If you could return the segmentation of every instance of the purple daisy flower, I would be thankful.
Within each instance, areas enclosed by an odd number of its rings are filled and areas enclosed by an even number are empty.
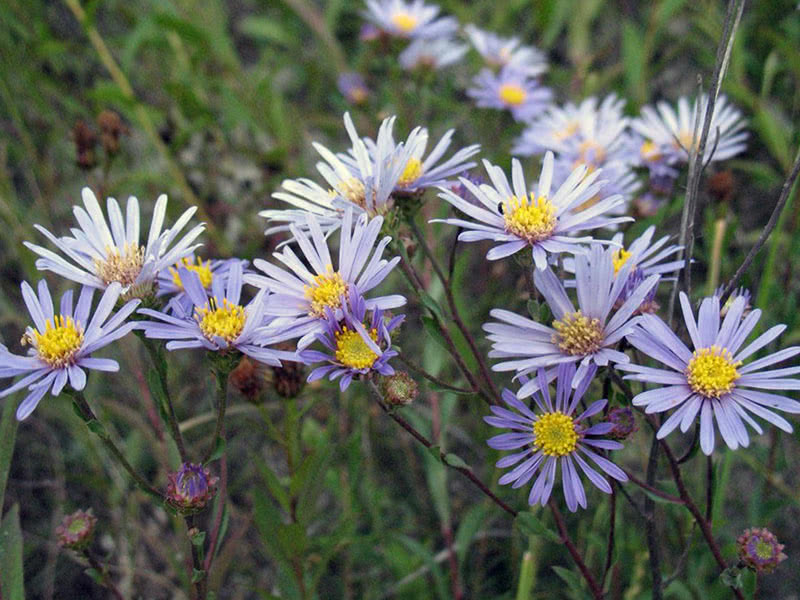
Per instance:
[[[508,359],[493,366],[494,371],[516,371],[518,376],[527,374],[537,369],[547,368],[547,379],[552,380],[556,373],[555,366],[561,363],[581,363],[572,382],[573,388],[580,385],[593,374],[592,365],[605,366],[611,363],[624,363],[630,361],[627,355],[613,348],[634,326],[631,317],[660,278],[653,274],[639,285],[613,316],[609,316],[630,275],[631,265],[627,265],[615,276],[611,255],[595,245],[588,256],[578,256],[575,261],[577,286],[578,310],[574,308],[561,282],[549,267],[542,271],[534,271],[534,283],[549,305],[555,319],[551,327],[505,310],[494,309],[489,314],[502,323],[488,323],[483,326],[493,344],[489,357]],[[518,392],[518,398],[525,398],[538,389],[539,380],[535,377],[523,385]]]
[[[210,290],[214,279],[221,278],[223,282],[226,281],[232,265],[237,262],[241,263],[243,270],[247,267],[249,261],[238,259],[209,259],[204,261],[199,257],[192,255],[183,259],[174,265],[160,272],[157,279],[158,287],[157,296],[171,295],[167,309],[173,312],[173,306],[177,304],[182,307],[182,314],[191,312],[192,303],[185,291],[180,275],[180,269],[186,269],[197,274],[204,289]]]
[[[632,372],[628,379],[659,384],[663,386],[638,394],[633,400],[633,405],[645,407],[646,413],[657,413],[677,408],[662,425],[657,434],[662,439],[679,426],[684,433],[700,414],[700,441],[703,452],[710,456],[715,446],[714,419],[726,444],[732,449],[750,445],[745,422],[761,435],[762,429],[749,413],[756,415],[785,431],[792,432],[792,425],[768,408],[791,413],[800,413],[800,402],[760,390],[800,390],[800,380],[789,376],[800,373],[800,366],[764,371],[767,367],[786,360],[800,353],[799,346],[786,348],[745,365],[743,361],[777,338],[786,329],[785,325],[775,325],[743,348],[744,342],[756,327],[762,311],[755,309],[743,319],[746,303],[744,296],[737,297],[725,316],[721,320],[719,298],[715,296],[703,299],[696,322],[687,295],[681,292],[680,301],[686,326],[694,348],[694,353],[655,315],[642,315],[638,326],[627,337],[630,344],[670,368],[662,369],[630,364],[620,365],[621,369]]]
[[[506,66],[498,74],[487,68],[482,69],[473,79],[473,86],[467,90],[467,95],[475,101],[478,107],[491,108],[510,111],[514,119],[518,121],[527,121],[539,113],[552,101],[552,91],[540,83],[538,79],[531,77],[524,72],[511,66]]]
[[[596,487],[606,493],[611,493],[611,487],[607,480],[590,465],[590,460],[607,475],[621,482],[629,480],[623,471],[595,450],[620,450],[624,446],[619,442],[597,437],[609,434],[616,425],[606,422],[589,425],[585,420],[599,413],[608,404],[606,399],[597,400],[578,416],[573,416],[588,388],[596,367],[590,367],[590,376],[574,392],[569,388],[575,372],[574,364],[559,364],[555,403],[551,399],[546,373],[542,368],[537,371],[540,392],[533,396],[539,412],[532,411],[508,389],[503,390],[502,399],[511,410],[492,405],[493,416],[483,417],[486,422],[495,427],[510,429],[513,433],[503,433],[488,440],[488,446],[498,450],[523,450],[500,459],[495,465],[500,468],[515,467],[500,478],[499,484],[513,483],[512,487],[516,489],[526,484],[536,475],[528,500],[530,505],[547,503],[555,483],[559,466],[562,474],[562,487],[569,510],[575,512],[578,506],[586,508],[587,500],[577,466]]]
[[[240,305],[242,286],[242,262],[232,264],[226,283],[220,278],[213,278],[210,292],[204,288],[197,273],[183,268],[179,269],[180,277],[184,284],[186,293],[192,303],[190,309],[184,312],[180,305],[172,305],[174,315],[150,309],[139,309],[139,313],[151,317],[155,321],[143,321],[138,324],[148,338],[169,340],[166,345],[166,349],[202,348],[214,352],[236,350],[260,362],[274,366],[281,366],[280,360],[297,360],[294,353],[263,347],[276,341],[263,332],[269,321],[265,314],[265,307],[271,299],[266,289],[261,290],[247,306]]]
[[[12,386],[0,392],[0,399],[27,386],[29,394],[19,405],[16,414],[18,421],[28,417],[48,390],[57,397],[68,382],[77,392],[84,389],[87,377],[84,369],[114,372],[120,370],[116,360],[91,357],[93,352],[128,334],[137,324],[124,322],[139,304],[140,300],[130,300],[112,317],[111,312],[122,294],[122,285],[116,281],[106,287],[93,315],[90,317],[94,288],[88,285],[82,288],[77,305],[73,307],[73,294],[71,290],[62,295],[59,314],[55,313],[52,299],[46,282],[42,279],[38,285],[38,298],[27,281],[21,284],[22,296],[35,325],[27,328],[22,340],[23,345],[31,345],[29,356],[19,356],[11,353],[0,343],[0,379],[28,374]]]
[[[529,193],[520,162],[516,159],[512,159],[512,186],[501,168],[483,160],[492,185],[475,185],[468,179],[461,177],[460,181],[481,203],[477,206],[449,189],[441,187],[440,197],[480,223],[458,219],[433,220],[463,227],[467,230],[459,234],[459,240],[471,242],[485,240],[502,242],[487,253],[487,259],[496,260],[509,256],[529,246],[537,269],[544,269],[547,265],[548,254],[568,253],[583,254],[587,250],[582,244],[602,242],[589,237],[573,237],[581,232],[623,222],[632,221],[631,217],[608,217],[604,214],[625,201],[616,194],[582,210],[576,208],[594,196],[604,184],[597,180],[602,171],[598,170],[588,174],[585,166],[577,167],[561,186],[551,195],[554,159],[552,152],[546,152],[536,192]]]
[[[351,290],[348,299],[342,298],[342,320],[337,319],[333,311],[328,309],[324,329],[316,335],[316,339],[327,348],[328,352],[307,349],[299,352],[299,357],[304,363],[309,365],[322,362],[326,364],[313,370],[308,377],[308,383],[326,376],[332,381],[340,377],[339,387],[343,392],[355,377],[368,375],[375,372],[385,376],[393,375],[395,371],[388,361],[398,353],[391,349],[391,332],[404,320],[404,315],[393,316],[386,324],[383,311],[379,308],[373,309],[371,320],[366,320],[367,304],[364,298],[355,290]]]
[[[430,39],[452,35],[458,28],[458,21],[453,17],[439,17],[440,6],[426,4],[421,0],[413,0],[409,2],[402,0],[367,0],[367,10],[363,12],[364,17],[370,21],[384,34],[395,37],[419,39]]]

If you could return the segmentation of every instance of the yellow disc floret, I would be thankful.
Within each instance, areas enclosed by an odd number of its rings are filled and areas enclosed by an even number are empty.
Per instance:
[[[512,196],[502,204],[506,231],[534,243],[549,238],[555,230],[557,223],[556,210],[553,204],[544,196],[536,198],[533,193],[528,197],[517,198],[517,196]]]
[[[505,103],[509,105],[516,106],[520,105],[527,99],[527,93],[520,85],[511,83],[506,83],[501,85],[498,92],[499,98]]]
[[[573,418],[561,412],[558,411],[541,415],[533,424],[533,432],[535,437],[534,446],[548,456],[564,456],[573,453],[577,446],[578,436]]]
[[[145,249],[135,244],[125,243],[121,251],[118,247],[106,248],[106,260],[95,259],[95,265],[97,276],[107,285],[117,281],[125,287],[133,285],[141,272],[145,259]]]
[[[211,267],[211,262],[209,259],[204,263],[201,258],[197,257],[196,264],[190,262],[189,258],[184,258],[173,267],[168,268],[171,273],[174,285],[180,289],[184,289],[178,269],[185,268],[190,271],[197,273],[201,284],[205,289],[210,289],[213,278]]]
[[[693,391],[707,398],[719,398],[723,395],[728,393],[735,387],[734,383],[740,376],[737,369],[742,363],[733,361],[732,355],[727,349],[714,345],[710,347],[696,350],[688,364],[686,371],[688,383]]]
[[[402,32],[407,34],[412,32],[417,26],[418,22],[418,18],[415,16],[405,12],[398,12],[391,16],[392,23]]]
[[[227,299],[223,299],[222,307],[218,305],[215,298],[211,298],[204,308],[196,308],[196,318],[203,335],[210,340],[217,338],[223,338],[229,343],[235,341],[243,330],[246,320],[245,310],[242,306],[230,303]]]
[[[335,358],[343,365],[355,369],[366,369],[371,367],[379,356],[369,347],[362,337],[357,331],[351,330],[346,326],[342,326],[342,331],[335,333],[336,343]],[[373,328],[368,332],[372,341],[377,342],[377,330]]]
[[[416,181],[423,174],[422,164],[420,160],[414,157],[411,157],[406,164],[402,173],[398,181],[399,185],[404,187],[410,185]]]
[[[36,348],[38,357],[53,368],[60,368],[72,363],[75,356],[82,346],[84,340],[83,329],[70,317],[64,317],[60,315],[55,315],[53,320],[47,319],[44,334],[34,330],[32,334],[26,334],[25,341],[33,343]]]
[[[619,248],[612,253],[612,261],[614,269],[614,275],[618,274],[619,270],[625,265],[632,255],[632,253],[628,251],[623,248]]]
[[[333,272],[331,265],[328,265],[326,273],[314,276],[313,284],[304,286],[305,297],[310,303],[309,315],[321,318],[326,316],[326,307],[335,310],[341,306],[341,296],[347,292],[347,284],[338,272]]]
[[[567,354],[575,356],[582,356],[594,353],[601,348],[604,337],[604,331],[599,319],[586,317],[579,310],[573,313],[568,313],[560,320],[554,321],[552,325],[557,333],[553,335],[551,341]]]
[[[645,160],[653,162],[657,161],[661,159],[661,154],[658,149],[658,148],[654,142],[650,140],[646,140],[642,145],[640,149],[640,153]]]

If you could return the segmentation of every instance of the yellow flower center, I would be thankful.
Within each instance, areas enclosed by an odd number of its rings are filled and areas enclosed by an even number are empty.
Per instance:
[[[229,343],[235,341],[243,330],[246,320],[245,310],[242,306],[233,304],[224,298],[222,306],[219,306],[213,297],[204,308],[196,308],[196,316],[201,330],[205,337],[212,341],[216,338],[223,338]]]
[[[412,32],[416,27],[418,23],[418,18],[415,16],[405,12],[396,12],[391,19],[392,23],[399,29],[406,34]]]
[[[734,383],[740,376],[737,369],[742,363],[733,361],[732,355],[727,349],[714,345],[710,347],[696,350],[686,369],[686,374],[689,385],[693,391],[705,397],[719,398],[723,395],[729,393],[734,387]]]
[[[369,347],[359,333],[344,326],[341,332],[336,332],[335,336],[336,340],[336,346],[335,357],[341,364],[354,369],[365,369],[371,367],[379,356]],[[377,330],[373,328],[369,332],[370,338],[377,343]]]
[[[206,289],[210,289],[213,277],[211,269],[211,261],[209,260],[204,263],[201,258],[197,257],[196,264],[191,263],[189,258],[184,258],[174,266],[168,269],[172,276],[173,282],[178,289],[184,289],[178,269],[183,268],[196,273],[199,277],[201,285]]]
[[[350,179],[340,181],[332,195],[333,195],[337,192],[342,196],[351,202],[363,208],[366,208],[365,193],[365,186],[363,182],[355,177],[348,178]]]
[[[398,181],[400,186],[407,186],[415,182],[423,173],[422,164],[420,160],[412,156],[408,161]]]
[[[650,140],[648,140],[643,143],[641,147],[640,152],[643,158],[648,161],[654,162],[660,160],[661,154],[658,149],[655,143]]]
[[[623,248],[619,248],[612,253],[612,261],[614,269],[614,275],[618,274],[619,270],[625,265],[632,255],[632,253],[628,251]]]
[[[530,197],[519,198],[512,196],[502,204],[506,231],[514,234],[531,242],[538,242],[551,236],[557,225],[556,210],[552,203],[544,196],[536,198],[534,194],[530,194]]]
[[[133,285],[141,272],[145,259],[145,248],[132,244],[126,243],[121,251],[115,247],[106,249],[107,253],[105,260],[95,259],[95,266],[98,277],[107,285],[114,282],[118,282],[127,287]]]
[[[535,437],[534,446],[548,456],[565,456],[575,451],[577,445],[578,437],[573,419],[562,412],[558,411],[541,415],[533,424],[533,432]]]
[[[328,265],[326,273],[314,276],[314,284],[304,286],[305,297],[310,301],[311,307],[308,315],[320,318],[325,317],[326,312],[326,308],[337,309],[341,306],[341,296],[347,292],[347,284],[342,278],[340,274],[332,271],[332,266]]]
[[[64,317],[60,315],[55,315],[52,321],[47,319],[44,334],[34,330],[32,341],[27,333],[23,340],[33,342],[37,350],[39,358],[54,368],[60,368],[72,363],[74,357],[81,347],[84,340],[83,331],[79,324],[73,321],[71,317]]]
[[[599,319],[586,317],[579,310],[573,313],[568,313],[560,320],[554,321],[552,325],[557,333],[553,335],[551,341],[567,354],[575,356],[581,356],[591,354],[600,349],[604,336],[604,331]]]
[[[517,84],[509,83],[501,85],[498,94],[500,99],[508,105],[517,106],[523,103],[527,97],[527,93],[522,87]]]

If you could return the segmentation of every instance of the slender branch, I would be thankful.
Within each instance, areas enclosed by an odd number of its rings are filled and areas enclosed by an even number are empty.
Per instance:
[[[602,576],[600,584],[602,590],[605,586],[605,582],[612,564],[615,541],[616,502],[616,483],[612,480],[610,481],[611,489],[611,493],[609,496],[609,529],[605,562]]]
[[[626,474],[630,482],[645,490],[651,494],[673,503],[680,504],[684,503],[682,499],[667,493],[638,479],[633,473],[628,470],[623,468],[623,470]]]
[[[466,477],[488,497],[506,512],[514,517],[518,515],[517,511],[510,507],[492,492],[473,472],[469,467],[456,466],[449,463],[444,452],[439,451],[439,457],[443,464],[450,468],[460,472]],[[431,448],[435,445],[397,413],[389,408],[384,401],[379,389],[373,381],[369,381],[370,385],[377,403],[387,414],[413,437],[427,448]]]
[[[756,255],[763,246],[777,225],[780,216],[789,198],[792,189],[800,171],[800,150],[798,150],[791,172],[783,184],[780,195],[768,222],[762,231],[753,247],[752,247],[742,263],[724,289],[722,293],[720,301],[724,303],[739,282],[743,275],[751,265]]]
[[[644,500],[645,525],[652,582],[652,600],[662,600],[662,585],[659,542],[655,520],[655,502],[650,496],[646,496]],[[654,489],[654,485],[658,463],[658,440],[654,431],[648,462],[646,476],[647,486]]]
[[[209,571],[214,558],[219,539],[225,506],[227,490],[227,457],[225,454],[221,457],[220,464],[220,483],[218,495],[217,495],[219,507],[215,517],[208,551],[204,564],[204,570]]]
[[[202,463],[208,462],[216,448],[217,441],[222,435],[225,414],[227,402],[227,389],[228,377],[230,370],[223,368],[215,368],[214,370],[216,381],[217,411],[217,416],[214,433],[211,446],[204,457]]]
[[[141,336],[143,342],[157,373],[163,396],[165,400],[168,425],[173,439],[175,441],[182,463],[189,462],[183,438],[169,390],[166,368],[166,363],[163,357],[163,348],[156,340]]]
[[[398,353],[399,360],[405,364],[408,368],[422,376],[424,378],[445,389],[460,393],[476,393],[471,389],[461,388],[447,383],[426,371],[422,368],[415,364],[407,357],[402,353]]]
[[[483,378],[487,384],[487,388],[495,398],[500,398],[500,393],[493,380],[483,355],[479,350],[473,336],[462,320],[455,301],[450,280],[445,276],[424,236],[412,216],[407,221],[429,261],[433,267],[443,286],[452,317],[457,327],[467,341],[471,351],[477,362]]]
[[[99,583],[104,587],[106,587],[117,600],[124,600],[124,597],[109,576],[107,571],[101,564],[94,555],[91,554],[87,548],[82,552],[89,564],[98,574],[100,577]]]
[[[132,466],[127,460],[122,452],[110,438],[108,433],[100,423],[87,401],[82,391],[78,391],[70,389],[66,392],[74,399],[75,404],[78,408],[84,421],[92,432],[96,434],[101,440],[107,449],[120,465],[130,476],[139,487],[145,492],[158,500],[163,501],[164,497],[162,493],[148,483]],[[93,424],[98,424],[100,427],[94,427]]]
[[[597,600],[603,600],[604,596],[602,589],[588,568],[576,547],[570,538],[566,528],[565,522],[552,497],[551,497],[548,503],[550,507],[558,530],[562,541],[567,548],[574,561],[580,570],[582,575],[589,586],[593,596]]]

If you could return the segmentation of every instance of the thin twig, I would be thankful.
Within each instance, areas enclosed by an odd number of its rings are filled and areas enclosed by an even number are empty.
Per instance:
[[[471,389],[461,388],[447,383],[426,371],[422,368],[415,364],[407,357],[402,353],[398,353],[398,359],[402,362],[411,370],[419,374],[424,378],[445,389],[460,393],[469,394],[476,393]]]
[[[597,600],[603,600],[604,596],[602,589],[588,568],[576,547],[570,538],[566,528],[565,522],[552,497],[551,497],[548,503],[550,507],[558,530],[563,543],[567,548],[574,561],[580,570],[583,577],[589,586],[593,596]]]
[[[724,289],[720,299],[721,303],[725,302],[753,261],[755,257],[777,225],[780,216],[788,200],[792,189],[800,171],[800,150],[798,150],[791,172],[783,184],[780,195],[768,222],[762,231],[758,239],[747,255],[742,263]]]
[[[623,468],[623,470],[628,477],[629,481],[650,493],[667,501],[678,504],[683,504],[683,500],[681,498],[674,496],[662,491],[657,488],[646,483],[640,480],[628,470]]]
[[[156,340],[142,336],[141,338],[143,342],[157,373],[159,382],[166,405],[166,411],[168,423],[172,437],[176,444],[182,463],[187,463],[188,459],[182,434],[169,391],[167,373],[165,367],[166,364],[162,356],[163,349]]]
[[[646,535],[649,553],[649,558],[652,581],[652,600],[662,600],[662,586],[659,543],[655,520],[655,503],[651,496],[646,496],[644,502],[645,523]],[[647,487],[653,490],[658,464],[658,440],[654,431],[648,462],[646,475]]]
[[[611,489],[611,493],[609,496],[609,529],[605,562],[602,576],[600,584],[602,590],[605,586],[605,582],[612,564],[615,541],[616,502],[616,483],[612,480],[610,481]]]

